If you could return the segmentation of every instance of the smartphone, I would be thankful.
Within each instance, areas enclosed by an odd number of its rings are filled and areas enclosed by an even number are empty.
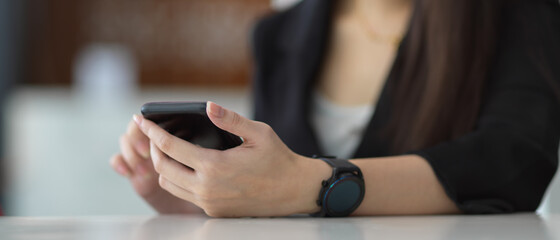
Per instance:
[[[242,138],[219,128],[211,122],[206,113],[206,102],[151,102],[144,104],[141,108],[141,112],[144,117],[154,122],[164,129],[168,132],[182,139],[205,148],[210,148],[220,150],[226,150],[238,146],[243,143]]]

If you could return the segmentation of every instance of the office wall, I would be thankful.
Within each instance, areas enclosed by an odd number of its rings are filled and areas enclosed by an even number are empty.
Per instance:
[[[23,10],[25,1],[0,0],[0,206],[3,205],[5,198],[3,189],[6,183],[6,160],[4,142],[8,140],[4,137],[5,127],[5,121],[6,115],[5,110],[6,100],[10,94],[10,90],[16,81],[21,80],[22,68],[21,64],[23,52],[23,47],[21,43],[24,26],[23,17]]]
[[[132,52],[138,62],[138,81],[143,85],[246,85],[250,70],[248,34],[255,20],[270,11],[270,5],[267,1],[257,0],[184,0],[180,1],[164,0],[26,0],[30,3],[26,7],[27,19],[30,23],[27,30],[29,52],[26,65],[30,70],[26,82],[34,84],[69,85],[72,81],[72,65],[75,58],[82,50],[92,44],[115,44],[124,46]]]

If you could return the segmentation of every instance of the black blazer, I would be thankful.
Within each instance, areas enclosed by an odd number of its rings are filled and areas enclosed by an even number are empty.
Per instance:
[[[488,92],[474,131],[465,136],[424,149],[411,149],[411,153],[419,155],[428,161],[449,197],[466,213],[495,213],[519,211],[534,211],[540,203],[541,199],[557,168],[560,130],[560,110],[559,99],[552,90],[548,81],[558,81],[560,76],[560,8],[555,0],[513,1],[503,11],[496,61],[491,70],[487,84]],[[310,93],[323,61],[330,29],[330,23],[333,0],[305,0],[289,10],[266,17],[257,24],[253,33],[253,51],[255,62],[254,89],[255,119],[268,123],[294,152],[307,156],[322,153],[309,121]],[[391,107],[389,92],[384,88],[376,106],[376,110],[354,155],[358,158],[388,156],[390,147],[387,140],[380,136],[381,129],[386,125]],[[552,67],[542,70],[534,56]],[[391,81],[391,73],[386,82]]]

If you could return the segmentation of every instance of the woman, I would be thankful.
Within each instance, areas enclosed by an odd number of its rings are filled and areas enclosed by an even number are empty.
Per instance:
[[[121,140],[122,153],[112,158],[112,165],[121,174],[129,176],[137,192],[161,213],[187,213],[202,210],[210,216],[280,216],[298,213],[325,213],[326,189],[333,186],[321,182],[334,177],[330,161],[311,158],[312,154],[331,155],[349,159],[354,178],[362,176],[365,189],[363,200],[356,198],[355,208],[346,209],[343,215],[482,213],[499,213],[535,210],[556,170],[560,119],[559,68],[552,65],[560,62],[560,8],[557,1],[537,0],[498,1],[476,0],[451,1],[441,0],[350,0],[344,1],[306,0],[291,9],[264,19],[255,28],[253,38],[256,71],[254,84],[256,121],[251,121],[213,103],[208,104],[207,113],[216,126],[245,138],[241,146],[223,152],[200,148],[170,135],[153,123],[136,116]]]

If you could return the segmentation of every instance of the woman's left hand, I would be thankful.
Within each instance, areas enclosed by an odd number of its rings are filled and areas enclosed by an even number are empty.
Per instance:
[[[151,154],[155,169],[160,174],[159,183],[165,190],[178,197],[193,203],[203,209],[209,216],[222,217],[267,216],[282,216],[300,213],[316,213],[319,209],[316,203],[321,186],[321,181],[329,177],[332,170],[324,161],[307,158],[294,153],[283,143],[270,126],[264,123],[249,120],[212,102],[207,103],[207,113],[210,119],[215,125],[224,130],[240,136],[244,139],[244,143],[237,147],[223,151],[199,147],[170,134],[154,123],[139,116],[133,117],[141,130],[150,138]]]

